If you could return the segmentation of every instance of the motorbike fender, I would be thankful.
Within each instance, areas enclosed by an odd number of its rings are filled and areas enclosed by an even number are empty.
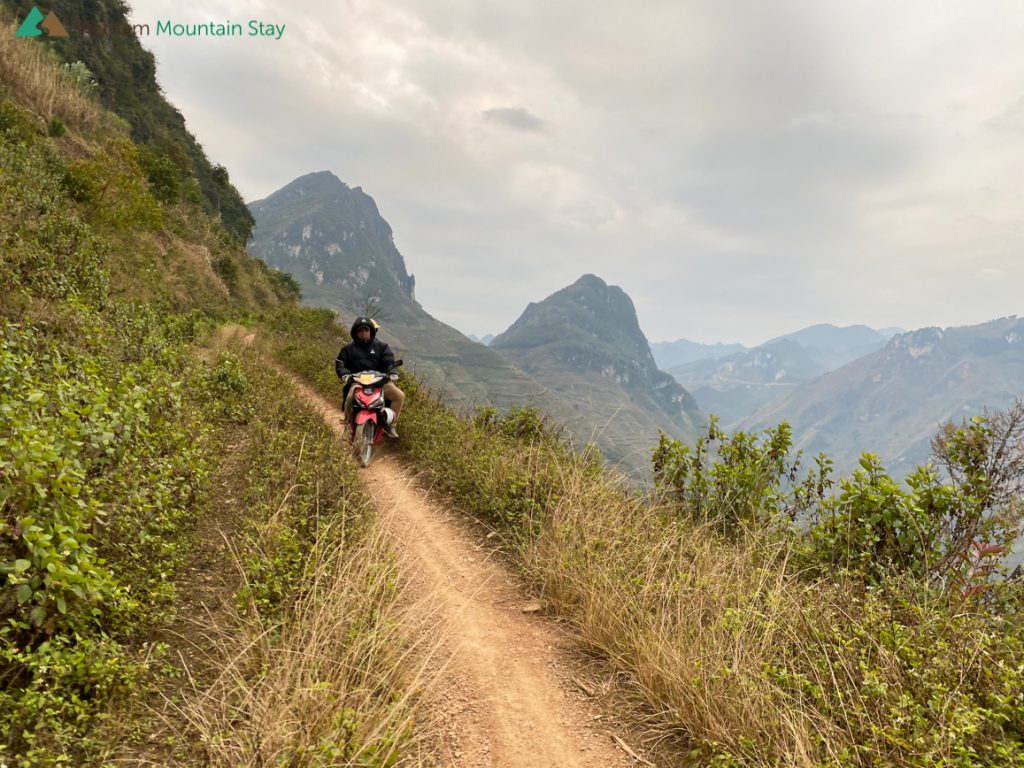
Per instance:
[[[364,410],[357,413],[354,420],[356,426],[361,425],[368,421],[371,421],[376,424],[377,422],[377,414],[371,411]]]

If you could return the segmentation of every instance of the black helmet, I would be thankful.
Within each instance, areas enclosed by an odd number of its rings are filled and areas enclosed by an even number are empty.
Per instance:
[[[359,328],[364,327],[370,330],[371,338],[371,342],[375,337],[379,326],[372,318],[361,316],[356,318],[351,327],[350,332],[350,336],[355,340],[356,336],[356,332]]]

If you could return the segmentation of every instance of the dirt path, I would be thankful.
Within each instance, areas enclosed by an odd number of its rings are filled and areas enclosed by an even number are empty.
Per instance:
[[[364,475],[380,514],[396,541],[403,572],[412,578],[414,590],[432,606],[443,641],[441,684],[430,695],[428,705],[432,719],[439,723],[440,763],[447,766],[518,768],[612,768],[639,764],[616,745],[613,736],[601,728],[601,714],[592,706],[574,678],[569,639],[548,619],[523,612],[529,601],[511,573],[487,553],[443,508],[428,501],[395,459],[385,455],[376,458]],[[299,391],[341,435],[341,415],[333,405],[310,388],[296,381]]]

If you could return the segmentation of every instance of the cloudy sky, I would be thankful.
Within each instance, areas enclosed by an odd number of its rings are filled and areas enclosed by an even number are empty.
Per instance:
[[[214,161],[224,164],[247,200],[260,199],[307,171],[328,170],[374,197],[417,281],[417,297],[430,313],[468,333],[499,332],[533,302],[591,272],[629,292],[649,339],[754,342],[817,322],[907,327],[971,324],[1024,310],[1024,1],[862,0],[645,0],[641,3],[532,0],[350,0],[334,3],[215,0],[133,0],[133,22],[264,22],[287,25],[282,39],[142,37],[157,58],[159,82]]]

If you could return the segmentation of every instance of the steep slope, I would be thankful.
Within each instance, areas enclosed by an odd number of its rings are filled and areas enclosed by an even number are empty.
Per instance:
[[[250,203],[250,209],[258,223],[256,235],[249,245],[249,252],[271,265],[291,273],[302,285],[304,295],[311,299],[329,300],[354,308],[371,296],[382,303],[393,316],[405,320],[413,313],[415,278],[407,272],[404,260],[394,244],[391,227],[381,216],[374,201],[359,188],[350,188],[328,171],[309,173],[293,181],[266,199]]]
[[[408,366],[417,372],[429,386],[457,405],[492,404],[499,407],[542,398],[543,390],[488,347],[471,341],[453,328],[431,317],[414,298],[415,281],[394,243],[392,229],[381,216],[373,199],[360,188],[350,188],[330,172],[322,171],[301,176],[268,197],[250,204],[257,225],[249,249],[250,253],[291,276],[299,283],[306,305],[329,307],[348,319],[368,311],[383,322],[382,338],[392,344]]]
[[[566,419],[579,437],[590,437],[584,430],[597,426],[596,436],[610,459],[636,466],[657,440],[659,429],[678,439],[692,439],[701,420],[696,402],[689,392],[656,366],[647,341],[639,326],[634,306],[623,290],[589,274],[538,303],[531,303],[512,326],[493,340],[490,347],[506,355],[529,374],[572,403]]]
[[[126,6],[121,2],[95,3],[78,0],[50,0],[43,8],[59,17],[68,32],[68,37],[42,37],[26,41],[51,49],[62,60],[69,63],[81,62],[88,71],[77,70],[76,75],[95,92],[104,107],[124,119],[129,126],[132,140],[143,147],[139,162],[152,175],[160,174],[162,182],[155,191],[162,202],[186,201],[198,204],[219,221],[235,243],[244,243],[250,236],[253,220],[240,195],[231,183],[225,167],[211,163],[200,145],[186,127],[183,115],[165,99],[156,80],[155,57],[141,46],[126,18]],[[31,0],[0,0],[20,21],[36,6]]]
[[[896,336],[882,349],[796,388],[787,398],[764,407],[743,425],[748,428],[761,428],[785,419],[793,425],[797,445],[811,452],[826,451],[842,469],[850,469],[863,449],[880,454],[895,472],[903,472],[928,457],[930,440],[941,421],[962,419],[986,408],[1006,408],[1015,398],[1024,396],[1024,320],[1014,316],[975,326],[947,328],[926,328]]]

